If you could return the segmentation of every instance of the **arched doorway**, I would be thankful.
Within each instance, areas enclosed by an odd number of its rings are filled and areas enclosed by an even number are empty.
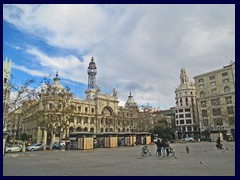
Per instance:
[[[113,127],[115,126],[114,121],[114,113],[113,109],[109,106],[106,106],[102,109],[101,114],[101,126],[103,129],[103,131],[102,130],[101,128],[101,132],[109,132],[113,132],[113,130],[114,128],[109,129],[111,128],[109,127]]]

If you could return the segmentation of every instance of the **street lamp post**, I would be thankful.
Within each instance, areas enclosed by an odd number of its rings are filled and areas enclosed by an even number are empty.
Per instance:
[[[59,150],[60,148],[60,140],[61,132],[61,128],[59,126],[58,130],[59,138],[58,145]]]

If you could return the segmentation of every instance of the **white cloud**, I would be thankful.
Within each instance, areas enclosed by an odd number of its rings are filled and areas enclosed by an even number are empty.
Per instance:
[[[125,102],[130,91],[132,91],[135,99],[138,104],[144,104],[148,103],[165,108],[174,106],[174,92],[179,83],[180,68],[185,67],[189,73],[191,79],[196,75],[220,68],[234,58],[235,50],[235,9],[234,5],[126,5],[84,5],[4,5],[3,16],[5,21],[13,24],[22,31],[42,39],[51,46],[76,50],[83,56],[82,60],[78,59],[75,55],[60,57],[49,55],[47,51],[43,52],[37,48],[28,48],[27,52],[35,57],[43,67],[47,67],[54,73],[58,68],[62,77],[75,81],[87,83],[87,67],[92,55],[95,57],[98,70],[97,81],[99,85],[108,88],[110,84],[116,87],[121,103]]]
[[[35,70],[31,70],[23,66],[16,65],[15,63],[12,63],[12,68],[14,68],[24,72],[33,76],[43,77],[47,75],[48,74],[45,74],[39,71]]]

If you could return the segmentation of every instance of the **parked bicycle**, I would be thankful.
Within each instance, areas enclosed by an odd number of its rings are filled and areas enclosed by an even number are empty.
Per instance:
[[[144,145],[141,149],[141,155],[144,156],[148,156],[146,155],[151,156],[152,155],[148,147],[148,145]]]

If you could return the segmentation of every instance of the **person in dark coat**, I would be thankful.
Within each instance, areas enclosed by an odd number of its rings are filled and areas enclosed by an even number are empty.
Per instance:
[[[162,142],[161,143],[160,139],[158,139],[156,144],[157,146],[157,156],[161,156]]]

